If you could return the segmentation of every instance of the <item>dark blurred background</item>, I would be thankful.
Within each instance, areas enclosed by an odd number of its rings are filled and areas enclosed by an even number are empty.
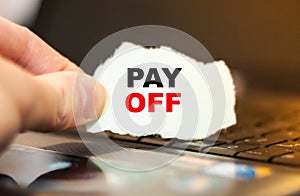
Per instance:
[[[221,0],[217,1],[187,0],[109,0],[105,1],[95,0],[74,0],[70,1],[52,0],[43,0],[37,19],[31,29],[40,36],[52,46],[79,65],[85,55],[95,44],[108,35],[125,28],[138,25],[155,24],[173,27],[186,32],[200,41],[211,53],[215,59],[224,59],[231,68],[236,69],[243,73],[247,80],[249,85],[263,88],[267,87],[275,89],[299,91],[300,73],[300,0],[273,0],[267,1],[255,0]]]

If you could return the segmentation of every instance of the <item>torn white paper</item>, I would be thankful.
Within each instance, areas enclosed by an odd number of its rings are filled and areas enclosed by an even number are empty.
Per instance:
[[[158,48],[148,48],[127,42],[124,42],[120,47],[115,50],[114,54],[98,67],[94,74],[94,78],[103,84],[109,95],[109,101],[106,110],[102,115],[101,118],[87,126],[87,131],[92,133],[110,130],[115,133],[122,134],[129,134],[135,136],[141,136],[158,134],[163,138],[176,138],[188,140],[204,138],[224,128],[234,125],[236,122],[236,117],[234,109],[235,103],[235,94],[233,80],[229,70],[224,61],[219,61],[208,63],[199,62],[194,59],[174,50],[170,47],[162,46]],[[131,98],[128,96],[132,93],[138,93],[139,97]],[[180,73],[175,78],[174,69],[179,69]],[[140,68],[141,70],[128,71],[133,68]],[[158,84],[153,84],[153,81],[158,81]],[[174,77],[169,77],[172,72]],[[213,82],[217,83],[214,85],[210,84]],[[146,83],[150,81],[150,85]]]

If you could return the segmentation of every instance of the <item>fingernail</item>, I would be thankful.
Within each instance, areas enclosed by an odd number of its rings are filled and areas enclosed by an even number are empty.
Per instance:
[[[101,84],[96,80],[92,77],[86,74],[82,73],[81,72],[78,76],[77,84],[78,88],[74,90],[78,92],[77,96],[78,95],[76,99],[81,99],[79,100],[78,101],[79,105],[78,109],[81,111],[77,111],[77,118],[79,115],[81,123],[79,124],[85,124],[94,120],[100,117],[102,114],[107,101],[107,94],[105,89],[102,84]]]
[[[96,82],[95,98],[94,103],[95,101],[95,106],[97,113],[97,118],[99,118],[105,111],[107,107],[109,100],[108,92],[107,91],[103,85],[95,80]]]

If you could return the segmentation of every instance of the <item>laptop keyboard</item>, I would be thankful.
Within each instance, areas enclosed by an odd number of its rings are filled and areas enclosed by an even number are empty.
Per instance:
[[[163,146],[172,149],[184,150],[196,153],[204,153],[243,159],[267,162],[269,163],[293,166],[300,166],[300,105],[298,96],[296,100],[288,100],[262,99],[252,98],[248,97],[247,102],[240,102],[237,108],[238,124],[227,129],[222,130],[218,133],[202,140],[189,141],[185,141],[177,139],[163,139],[158,136],[135,137],[128,135],[118,135],[106,130],[105,134],[108,136],[116,143],[126,148],[132,148],[148,150],[154,149]],[[45,147],[45,149],[61,151],[61,152],[68,153],[92,155],[90,151],[82,144],[79,146],[72,144],[71,145],[64,144]],[[104,153],[115,149],[105,149],[107,145],[103,144]],[[71,132],[60,132],[60,134],[66,134]],[[103,136],[103,133],[99,133],[99,137]]]
[[[191,151],[194,152],[211,154],[260,161],[268,162],[276,164],[290,165],[295,166],[300,166],[300,110],[298,111],[294,111],[286,115],[280,116],[276,118],[271,118],[263,120],[247,123],[242,126],[238,125],[221,131],[217,134],[209,137],[202,140],[190,141],[161,139],[159,136],[140,137],[140,138],[127,135],[112,134],[111,132],[107,132],[108,136],[116,142],[125,147],[133,148],[137,148],[137,144],[143,144],[156,148],[163,145],[168,148]]]

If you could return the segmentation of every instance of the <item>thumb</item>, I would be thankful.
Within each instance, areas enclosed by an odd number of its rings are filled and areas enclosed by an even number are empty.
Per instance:
[[[58,72],[37,76],[35,76],[41,86],[39,94],[43,94],[44,99],[42,99],[36,112],[37,115],[29,126],[30,129],[41,130],[62,130],[75,127],[75,125],[80,126],[98,118],[102,114],[106,99],[106,92],[103,86],[94,79],[81,71],[77,72],[71,71],[64,71],[62,72]]]

